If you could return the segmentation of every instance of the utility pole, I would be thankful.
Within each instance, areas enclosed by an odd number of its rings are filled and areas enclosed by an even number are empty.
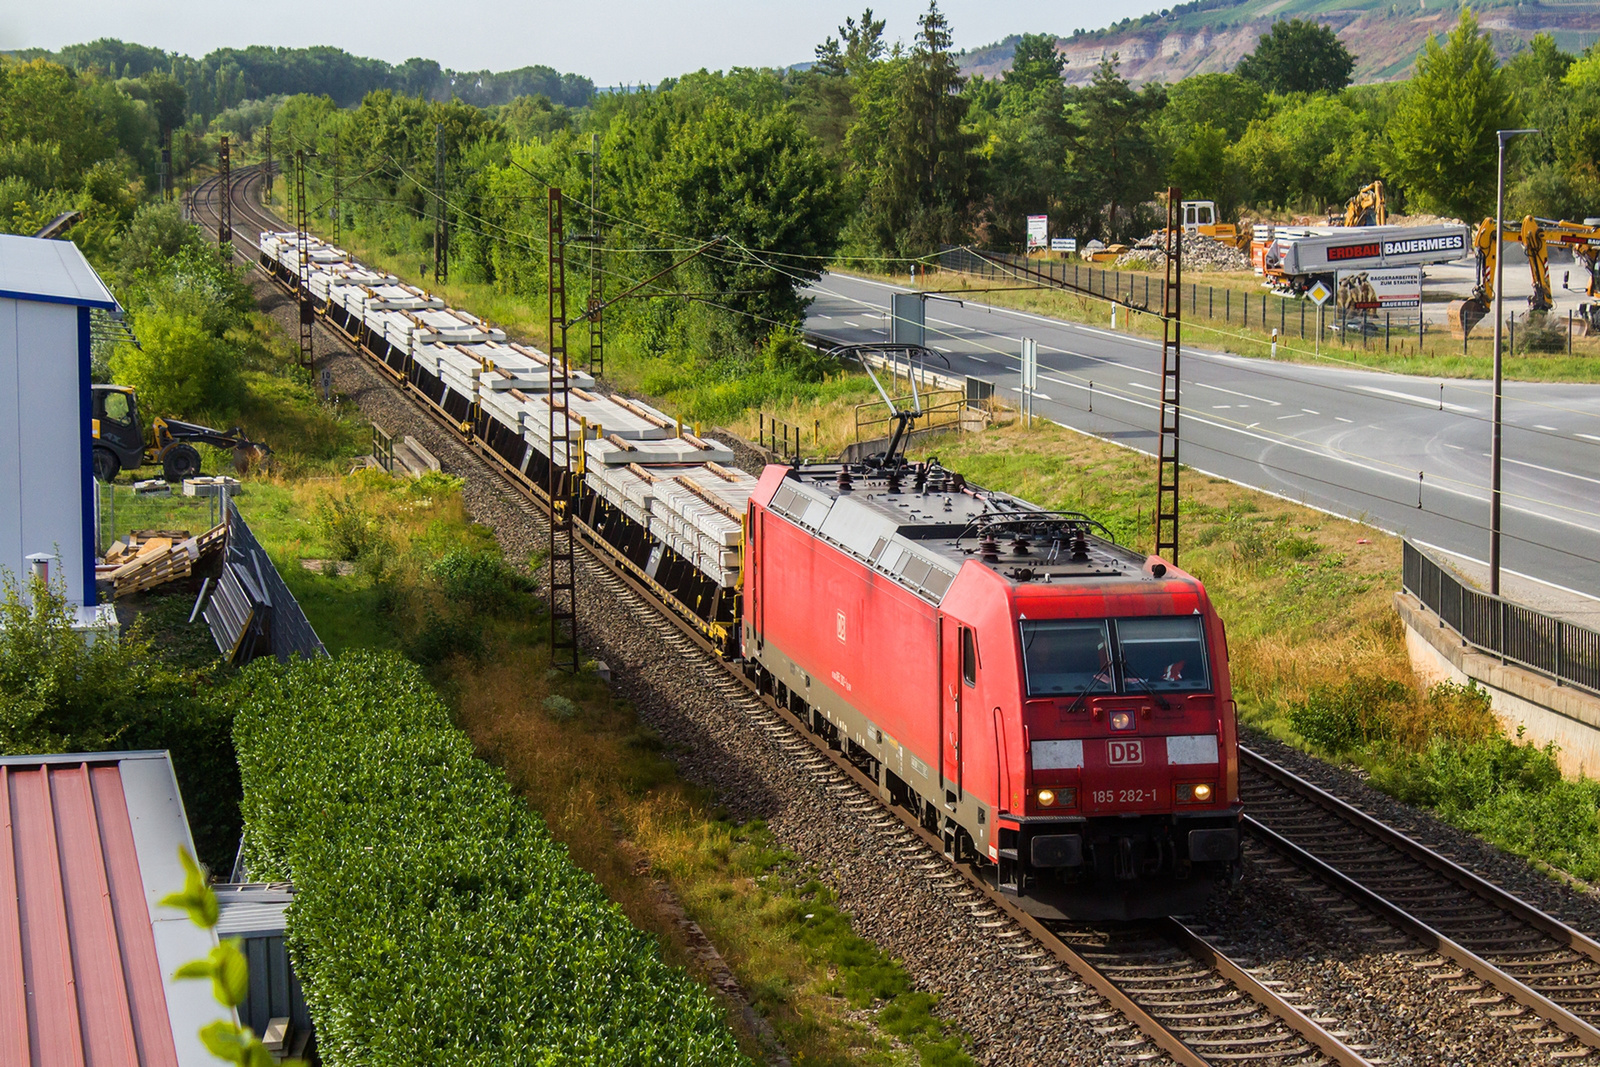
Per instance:
[[[604,376],[604,331],[603,320],[604,286],[602,266],[602,241],[597,209],[598,163],[600,148],[600,135],[597,131],[592,136],[591,159],[591,181],[589,195],[589,290],[588,307],[589,329],[589,372],[596,377]]]
[[[448,282],[448,258],[444,192],[444,145],[442,124],[436,124],[434,190],[434,279],[436,286]]]
[[[272,130],[270,124],[263,130],[264,140],[264,172],[266,179],[266,201],[270,205],[273,189],[273,166],[272,143]]]
[[[565,269],[565,245],[562,190],[553,186],[548,189],[547,215],[548,309],[550,362],[547,389],[549,457],[547,492],[550,510],[548,566],[549,644],[550,666],[577,674],[579,663],[575,598],[575,569],[573,507],[580,503],[573,491],[581,484],[572,478],[572,472],[581,470],[584,441],[576,442],[576,462],[570,434],[570,387],[567,336]]]
[[[233,257],[231,211],[231,165],[230,140],[227,135],[222,135],[219,144],[219,183],[220,201],[218,209],[218,233],[219,251],[225,260],[231,261]]]
[[[162,142],[160,165],[160,184],[163,201],[168,201],[172,200],[172,186],[171,169],[172,163],[171,140],[171,130],[166,130]]]
[[[1179,450],[1181,359],[1181,246],[1183,230],[1181,189],[1174,187],[1167,190],[1167,224],[1165,232],[1166,261],[1163,294],[1163,332],[1158,454],[1158,489],[1156,535],[1156,554],[1176,566],[1178,560],[1179,502]]]
[[[1495,250],[1492,420],[1489,588],[1490,595],[1498,596],[1500,592],[1501,544],[1503,361],[1502,355],[1504,164],[1506,145],[1513,136],[1540,132],[1533,129],[1497,130],[1498,151],[1497,160],[1497,201],[1495,221]]]
[[[309,259],[308,208],[305,183],[305,151],[298,148],[295,153],[295,210],[297,233],[299,330],[300,364],[303,368],[313,366],[313,342],[314,310],[309,289]]]
[[[333,203],[332,226],[332,240],[335,245],[340,245],[342,238],[342,182],[340,170],[341,160],[336,137],[332,161],[332,197]]]

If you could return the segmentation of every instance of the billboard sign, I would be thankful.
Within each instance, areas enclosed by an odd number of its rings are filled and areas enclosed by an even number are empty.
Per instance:
[[[1420,266],[1411,268],[1342,270],[1337,271],[1337,306],[1343,312],[1364,312],[1415,309],[1421,307],[1422,287],[1422,272]]]
[[[1029,215],[1026,220],[1027,224],[1027,247],[1029,251],[1043,250],[1049,247],[1048,229],[1048,215]]]

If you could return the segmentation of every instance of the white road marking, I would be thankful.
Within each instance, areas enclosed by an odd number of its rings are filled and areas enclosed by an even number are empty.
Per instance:
[[[1160,391],[1157,387],[1142,383],[1136,382],[1128,382],[1127,384],[1131,387],[1143,389],[1154,392],[1158,392]]]
[[[1573,473],[1507,457],[1502,457],[1503,462],[1531,468],[1543,472],[1571,478],[1593,484],[1600,485],[1600,479],[1585,476]]]
[[[1276,420],[1281,421],[1302,417],[1304,414],[1303,412],[1282,416],[1278,416]]]
[[[990,361],[982,357],[975,355],[969,355],[964,357],[980,363],[989,363]]]
[[[1193,385],[1247,399],[1259,401],[1274,406],[1281,406],[1280,402],[1266,398],[1196,381]]]
[[[1600,436],[1582,433],[1578,433],[1574,436],[1594,442],[1600,442]]]
[[[1442,407],[1447,410],[1463,413],[1475,413],[1477,409],[1471,407],[1445,402],[1441,405],[1440,401],[1436,398],[1423,397],[1401,391],[1363,385],[1357,387],[1364,391],[1379,395],[1410,402],[1423,406],[1436,409]]]
[[[1307,409],[1301,408],[1302,412],[1306,414],[1316,415],[1320,415],[1320,412],[1311,409]]]
[[[1349,424],[1353,424],[1353,420],[1347,418],[1335,416],[1336,420],[1345,423]]]
[[[1541,424],[1535,424],[1534,428],[1549,432],[1561,432],[1555,427],[1549,426]]]

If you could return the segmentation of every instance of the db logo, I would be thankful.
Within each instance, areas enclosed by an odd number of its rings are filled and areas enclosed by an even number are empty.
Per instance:
[[[1107,742],[1108,760],[1109,765],[1136,765],[1143,763],[1142,740],[1112,740]]]
[[[846,642],[847,627],[846,626],[846,617],[844,611],[838,611],[836,617],[836,632],[837,638],[841,643]]]

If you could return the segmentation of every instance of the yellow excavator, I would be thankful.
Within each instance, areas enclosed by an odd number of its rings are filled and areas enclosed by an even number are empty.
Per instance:
[[[1381,226],[1387,224],[1387,212],[1383,181],[1377,180],[1359,189],[1356,195],[1348,200],[1342,216],[1335,214],[1334,209],[1329,210],[1329,225],[1349,227],[1362,226]]]
[[[1590,273],[1586,294],[1591,297],[1600,297],[1600,280],[1595,276],[1596,257],[1600,250],[1600,219],[1587,219],[1582,223],[1525,216],[1520,222],[1505,220],[1502,233],[1503,240],[1521,244],[1527,255],[1533,290],[1528,302],[1530,313],[1544,314],[1553,307],[1548,261],[1548,244],[1553,243],[1569,247],[1580,265]],[[1477,283],[1469,299],[1450,303],[1447,310],[1450,323],[1460,336],[1469,335],[1473,327],[1490,313],[1493,304],[1497,247],[1494,218],[1485,218],[1476,230],[1473,241],[1477,259]],[[1586,304],[1581,308],[1587,331],[1593,324],[1590,317],[1600,313],[1596,306]]]

